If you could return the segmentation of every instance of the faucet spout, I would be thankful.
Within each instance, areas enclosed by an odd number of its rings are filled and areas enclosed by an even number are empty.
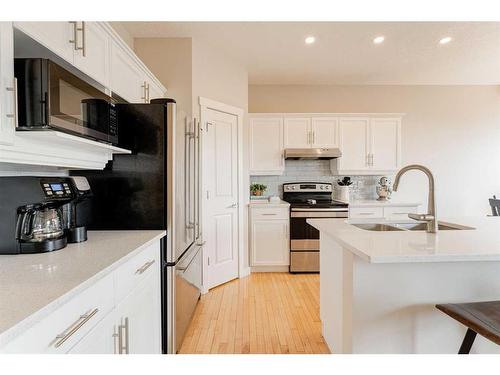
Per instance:
[[[409,214],[409,217],[416,220],[427,221],[427,232],[432,233],[437,233],[438,229],[438,222],[436,214],[435,191],[435,184],[434,177],[431,171],[425,166],[416,164],[412,164],[404,167],[396,173],[395,181],[393,187],[393,191],[397,191],[400,181],[402,175],[411,170],[419,170],[426,174],[428,178],[429,185],[428,196],[428,213],[423,215]]]

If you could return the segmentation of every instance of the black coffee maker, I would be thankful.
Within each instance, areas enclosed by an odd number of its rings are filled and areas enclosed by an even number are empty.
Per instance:
[[[77,206],[84,201],[92,197],[92,192],[89,183],[85,177],[77,176],[68,177],[71,181],[73,191],[75,195],[74,199],[63,206],[63,210],[65,226],[65,233],[67,237],[68,243],[75,243],[82,242],[87,240],[87,227],[81,224],[77,216],[78,211]]]
[[[74,205],[91,195],[89,187],[85,189],[84,182],[80,181],[76,183],[72,177],[42,177],[21,176],[17,177],[0,177],[0,254],[12,254],[48,252],[64,248],[68,242],[80,242],[86,240],[86,229],[76,226]]]

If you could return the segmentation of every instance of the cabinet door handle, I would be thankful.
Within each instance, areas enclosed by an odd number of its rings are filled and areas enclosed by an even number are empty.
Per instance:
[[[143,89],[143,96],[140,98],[144,100],[144,103],[147,103],[147,83],[148,82],[144,81],[142,86],[141,86]]]
[[[150,261],[145,263],[145,264],[136,270],[135,274],[139,274],[139,275],[143,273],[151,266],[155,263],[155,261],[154,259]]]
[[[14,113],[8,114],[5,116],[8,118],[12,118],[16,127],[18,126],[18,108],[17,87],[17,80],[15,77],[13,80],[13,86],[11,87],[7,87],[6,90],[10,92],[12,92],[13,98],[13,105],[12,112]]]
[[[316,132],[312,131],[312,144],[315,144],[315,133]]]
[[[128,317],[124,318],[124,324],[120,324],[118,327],[118,349],[119,347],[118,353],[121,354],[129,354],[129,324]]]
[[[74,49],[75,51],[82,50],[82,54],[84,58],[86,55],[86,50],[85,25],[85,21],[81,21],[81,27],[78,27],[78,22],[76,21],[70,21],[71,25],[72,23],[74,28],[73,31],[73,40],[68,41],[73,44],[74,44]],[[82,44],[83,45],[79,46],[78,36],[78,32],[82,32]]]
[[[147,103],[151,102],[150,101],[150,86],[148,82],[147,84]]]
[[[78,38],[77,25],[77,21],[69,21],[69,23],[73,25],[73,40],[71,40],[70,38],[69,43],[74,44],[74,49],[75,51],[78,50]]]
[[[59,348],[63,344],[84,325],[99,311],[98,308],[93,308],[95,309],[90,310],[86,313],[80,316],[78,320],[75,322],[62,333],[56,336],[55,341],[54,347]]]
[[[370,165],[373,166],[374,164],[374,155],[372,152],[370,155]]]
[[[82,32],[82,47],[78,49],[82,49],[82,53],[83,57],[86,57],[86,26],[85,21],[82,21],[82,27],[78,30]]]
[[[112,335],[114,347],[114,354],[121,354],[120,347],[121,342],[120,335],[120,326],[118,326],[118,329],[115,325],[114,330],[114,331]]]

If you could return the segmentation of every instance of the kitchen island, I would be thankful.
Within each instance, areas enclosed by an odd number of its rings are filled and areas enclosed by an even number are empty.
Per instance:
[[[309,219],[308,223],[320,230],[320,313],[323,335],[332,353],[457,353],[466,331],[465,327],[435,308],[435,304],[442,303],[500,300],[500,217],[478,218],[446,218],[441,221],[472,227],[464,230],[443,230],[434,235],[424,231],[400,230],[372,231],[355,226],[356,222],[327,219]],[[470,353],[500,353],[500,347],[482,337],[478,336]]]

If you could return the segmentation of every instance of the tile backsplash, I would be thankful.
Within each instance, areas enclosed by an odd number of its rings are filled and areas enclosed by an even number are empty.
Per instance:
[[[334,189],[334,198],[336,195],[337,181],[345,176],[335,175],[331,173],[329,160],[285,160],[285,172],[280,176],[250,176],[250,184],[259,183],[267,185],[266,196],[278,196],[282,197],[282,184],[289,182],[328,182],[333,183]],[[350,190],[350,196],[351,200],[377,199],[376,186],[381,176],[358,176],[350,175],[351,179],[353,183]]]

